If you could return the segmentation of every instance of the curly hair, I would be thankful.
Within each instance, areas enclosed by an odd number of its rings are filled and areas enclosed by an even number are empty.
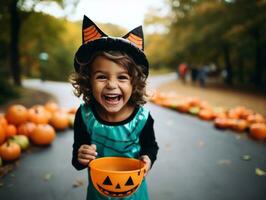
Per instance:
[[[142,105],[147,102],[146,83],[147,76],[143,72],[143,68],[135,63],[133,59],[125,53],[117,51],[102,51],[100,52],[96,52],[89,62],[85,64],[80,65],[80,68],[78,72],[75,72],[70,75],[70,82],[74,88],[74,93],[77,97],[81,97],[86,104],[90,104],[93,98],[92,92],[92,88],[90,83],[91,73],[91,66],[93,62],[97,56],[102,56],[114,62],[120,66],[124,67],[128,72],[128,73],[131,78],[131,82],[133,90],[132,89],[132,94],[129,100],[129,104],[133,106]]]

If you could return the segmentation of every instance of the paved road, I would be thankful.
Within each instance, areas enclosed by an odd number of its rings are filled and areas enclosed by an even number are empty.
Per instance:
[[[201,121],[196,118],[170,110],[148,103],[146,106],[150,109],[155,121],[155,127],[156,135],[160,148],[158,159],[153,168],[148,176],[148,181],[151,200],[232,200],[238,199],[245,200],[266,200],[266,176],[257,176],[255,173],[255,168],[266,169],[266,144],[256,142],[245,137],[240,136],[230,131],[221,131],[214,129],[211,123]],[[71,147],[73,139],[73,131],[69,130],[57,134],[57,138],[50,148],[41,149],[35,147],[31,153],[24,154],[16,170],[12,173],[4,177],[0,182],[5,183],[0,189],[0,199],[17,200],[17,199],[60,200],[85,199],[87,181],[86,183],[87,174],[86,170],[80,171],[74,170],[70,164],[71,156]],[[60,105],[66,107],[70,107],[79,105],[80,101],[71,94],[71,86],[63,83],[49,82],[42,83],[37,80],[24,81],[24,86],[39,88],[45,91],[49,91],[58,97]],[[172,81],[175,77],[175,73],[168,76],[152,78],[149,81],[151,89],[159,84],[166,81]],[[247,154],[251,156],[251,161],[243,161],[241,157]],[[72,187],[75,182],[81,183],[79,187]]]

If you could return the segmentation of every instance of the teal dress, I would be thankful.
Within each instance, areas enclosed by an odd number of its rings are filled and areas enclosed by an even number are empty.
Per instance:
[[[125,123],[121,124],[112,123],[108,124],[101,122],[97,119],[92,111],[90,106],[83,104],[81,107],[81,112],[82,118],[86,126],[87,132],[90,136],[91,140],[91,144],[96,144],[98,153],[97,158],[109,156],[118,156],[125,157],[138,158],[140,153],[140,146],[139,137],[141,132],[147,121],[149,115],[149,111],[143,107],[140,107],[133,119]],[[107,197],[100,194],[94,187],[89,176],[89,182],[87,196],[87,200],[114,200],[118,199],[133,200],[149,200],[146,182],[145,177],[143,180],[141,185],[135,193],[130,196],[126,198],[117,198]]]

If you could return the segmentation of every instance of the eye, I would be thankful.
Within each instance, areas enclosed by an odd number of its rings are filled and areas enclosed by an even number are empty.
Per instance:
[[[99,80],[106,79],[106,76],[104,75],[98,75],[97,74],[96,79],[101,79]]]
[[[109,177],[110,176],[107,176],[104,181],[103,184],[104,185],[112,185],[112,183]]]
[[[127,75],[119,75],[118,78],[120,80],[129,80],[131,78]]]
[[[131,175],[125,184],[125,186],[127,186],[134,185],[133,181],[131,177]]]

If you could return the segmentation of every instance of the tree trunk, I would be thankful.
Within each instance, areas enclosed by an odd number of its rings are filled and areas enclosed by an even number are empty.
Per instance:
[[[21,84],[21,78],[20,76],[21,74],[19,62],[19,39],[20,21],[19,14],[17,8],[17,6],[18,0],[12,0],[9,6],[9,11],[11,19],[11,29],[10,48],[10,64],[11,72],[14,84],[20,86]]]
[[[227,75],[226,78],[226,83],[230,85],[232,85],[232,77],[233,79],[232,71],[232,67],[230,59],[230,53],[228,45],[225,44],[223,47],[224,57],[224,61]]]
[[[242,60],[240,56],[238,56],[237,65],[238,63],[238,79],[239,83],[243,83],[244,81],[244,65],[243,58]]]
[[[256,59],[255,64],[256,62],[255,67],[255,77],[254,75],[255,81],[254,79],[256,86],[260,86],[260,85],[262,82],[262,66],[261,51],[260,38],[260,34],[258,30],[255,30],[253,34],[253,36],[255,40],[255,49]]]

